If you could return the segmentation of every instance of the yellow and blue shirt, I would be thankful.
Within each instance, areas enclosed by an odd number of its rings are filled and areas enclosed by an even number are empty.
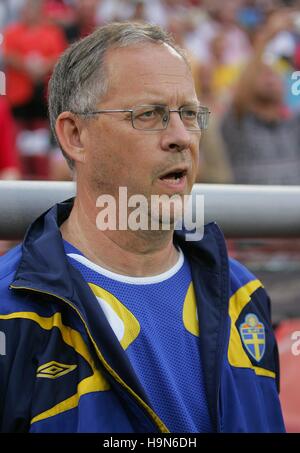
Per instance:
[[[143,387],[154,410],[173,432],[212,432],[204,384],[199,338],[199,327],[195,295],[189,265],[181,250],[176,264],[170,269],[162,274],[151,277],[133,277],[117,274],[91,262],[69,243],[64,241],[65,251],[72,265],[78,269],[92,290],[99,305],[99,316],[105,314],[115,334],[126,353]]]

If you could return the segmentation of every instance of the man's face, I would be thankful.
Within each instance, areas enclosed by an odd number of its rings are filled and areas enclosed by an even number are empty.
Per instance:
[[[282,103],[283,99],[283,85],[282,80],[278,73],[271,67],[267,65],[262,65],[256,75],[256,79],[254,81],[254,93],[257,99],[262,102],[269,103]]]
[[[102,114],[86,122],[86,133],[84,133],[84,147],[86,154],[85,164],[77,170],[84,172],[84,180],[96,196],[103,194],[111,194],[117,197],[119,186],[127,187],[128,195],[143,194],[149,201],[151,195],[182,195],[190,193],[198,171],[200,132],[191,132],[186,130],[178,113],[171,113],[167,129],[159,131],[149,131],[137,130],[132,127],[130,113],[116,113]],[[167,45],[147,45],[110,50],[106,57],[108,71],[109,85],[107,93],[98,105],[96,109],[130,109],[136,105],[163,104],[175,109],[188,105],[197,103],[193,80],[189,69],[183,59]],[[184,175],[179,179],[174,177],[174,172]]]

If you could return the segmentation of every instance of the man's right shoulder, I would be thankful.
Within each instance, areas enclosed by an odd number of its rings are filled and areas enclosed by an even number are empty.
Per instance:
[[[24,293],[15,290],[10,287],[14,282],[16,278],[16,272],[18,271],[22,255],[22,245],[18,245],[10,250],[4,255],[0,257],[0,319],[7,315],[11,316],[13,313],[33,311],[41,314],[41,316],[46,316],[53,312],[53,310],[48,304],[45,306],[39,302],[39,299],[35,297],[24,297]]]
[[[21,245],[18,245],[0,257],[0,314],[9,313],[15,311],[15,300],[10,289],[10,286],[15,279],[15,275],[19,265],[22,253],[21,252]]]
[[[18,267],[22,254],[22,248],[21,244],[19,244],[0,257],[0,287],[1,285],[1,281],[6,280],[8,276],[12,275],[12,279]]]

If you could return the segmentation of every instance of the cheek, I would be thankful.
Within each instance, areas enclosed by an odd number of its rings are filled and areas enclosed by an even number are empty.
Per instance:
[[[118,151],[119,166],[127,170],[128,173],[133,174],[138,178],[139,174],[143,174],[143,177],[150,174],[155,162],[159,160],[159,145],[158,138],[152,135],[143,134],[138,131],[134,130],[129,134],[120,134],[115,140],[113,145]],[[117,142],[120,146],[115,146]]]
[[[201,157],[200,152],[201,154],[200,141],[200,137],[195,143],[193,147],[192,148],[192,155],[193,167],[194,173],[197,173],[199,165],[201,164]]]
[[[155,151],[155,145],[151,145],[145,138],[137,134],[123,134],[119,131],[112,136],[112,134],[103,134],[103,140],[98,139],[98,144],[93,140],[94,146],[90,146],[91,158],[89,164],[89,170],[100,183],[100,179],[106,185],[131,187],[136,190],[141,190],[144,184],[150,181],[152,172],[153,162],[153,154]]]

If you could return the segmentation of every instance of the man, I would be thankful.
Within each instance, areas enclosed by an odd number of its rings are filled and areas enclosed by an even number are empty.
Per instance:
[[[255,41],[253,56],[245,68],[238,82],[233,98],[232,105],[224,115],[221,129],[227,152],[232,166],[235,182],[242,184],[259,184],[296,185],[300,184],[300,137],[299,130],[300,118],[299,114],[291,114],[284,105],[284,91],[283,76],[265,60],[265,51],[267,46],[278,33],[291,27],[292,14],[290,10],[281,9],[270,16],[270,17]]]
[[[25,0],[21,10],[20,19],[14,23],[10,24],[4,31],[3,54],[7,84],[7,98],[11,106],[13,115],[17,126],[17,144],[21,159],[22,177],[30,179],[44,179],[48,177],[49,143],[47,117],[46,88],[50,74],[58,57],[66,47],[66,42],[62,30],[57,26],[48,22],[43,15],[44,0]]]
[[[208,111],[198,103],[190,70],[183,53],[159,27],[145,24],[115,23],[101,28],[71,47],[60,60],[53,73],[49,89],[50,121],[65,156],[76,173],[77,195],[75,199],[58,205],[37,219],[29,229],[22,246],[11,251],[1,261],[1,329],[6,339],[6,355],[1,356],[1,431],[62,432],[185,432],[285,431],[278,396],[278,359],[276,345],[270,324],[268,298],[260,282],[237,262],[228,259],[223,235],[215,224],[207,225],[202,241],[186,241],[184,231],[173,232],[179,205],[170,210],[170,229],[160,213],[142,210],[139,215],[154,218],[161,229],[102,228],[99,219],[99,196],[106,195],[108,200],[115,199],[120,208],[119,188],[126,188],[129,196],[142,195],[149,203],[156,195],[177,196],[177,202],[190,192],[198,171],[198,152],[201,129],[206,126]]]

